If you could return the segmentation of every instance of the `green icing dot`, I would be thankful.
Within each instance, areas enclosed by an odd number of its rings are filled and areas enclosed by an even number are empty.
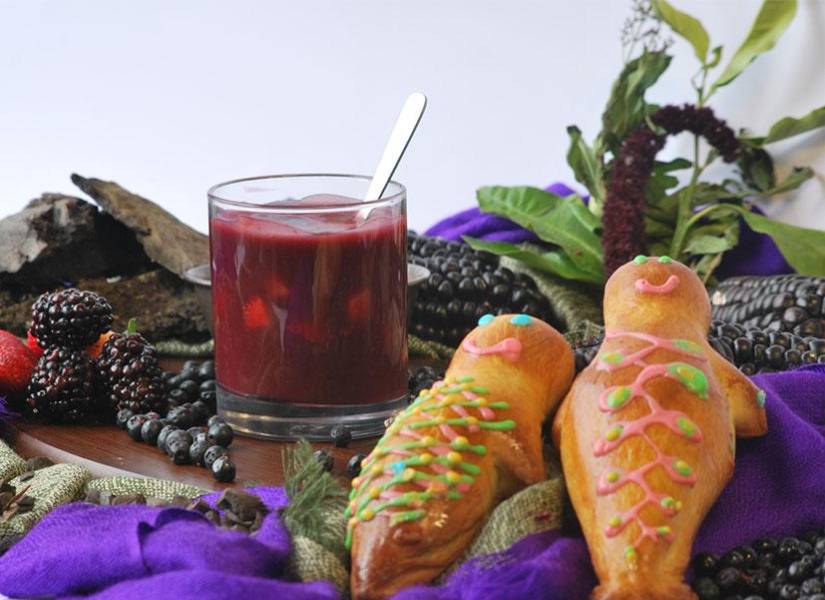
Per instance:
[[[618,440],[621,435],[623,431],[623,427],[621,425],[617,425],[608,430],[605,436],[606,440],[612,442]]]
[[[672,509],[676,507],[676,502],[674,498],[670,496],[666,496],[660,500],[661,507],[668,509]]]
[[[706,398],[708,391],[708,381],[706,375],[701,369],[685,363],[676,362],[667,365],[668,372],[675,377],[690,391],[697,394],[702,398]]]
[[[675,346],[685,351],[695,354],[701,354],[702,348],[697,344],[689,340],[683,339],[673,339],[672,341]]]
[[[599,356],[600,361],[611,365],[620,364],[624,361],[625,357],[622,353],[618,352],[609,352]]]
[[[637,255],[633,260],[633,262],[637,265],[641,265],[645,263],[648,260],[646,256],[642,255]]]
[[[686,417],[679,417],[676,422],[678,427],[686,436],[690,437],[694,437],[697,432],[697,427],[691,420]]]
[[[669,264],[673,261],[672,260],[669,256],[665,255],[658,257],[658,262],[662,264]]]
[[[630,545],[625,547],[624,554],[626,559],[631,560],[635,560],[635,559],[637,555],[636,549],[632,546]]]
[[[678,459],[673,463],[673,467],[676,472],[685,477],[691,476],[693,472],[691,467],[684,460]]]
[[[766,402],[766,394],[764,390],[760,389],[759,389],[757,393],[756,399],[760,407],[764,407]]]
[[[617,409],[625,405],[631,397],[631,392],[630,388],[622,386],[615,389],[609,394],[606,401],[608,406],[613,409]]]
[[[468,383],[473,381],[474,379],[473,377],[468,375],[469,376],[463,376],[458,378],[457,381],[460,383]]]

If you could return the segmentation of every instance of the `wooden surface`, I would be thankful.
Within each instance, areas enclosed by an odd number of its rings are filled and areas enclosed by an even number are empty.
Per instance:
[[[282,451],[289,443],[267,441],[237,436],[230,445],[230,454],[236,466],[236,481],[232,484],[222,484],[214,480],[209,470],[195,465],[176,465],[157,447],[133,441],[125,431],[113,426],[60,426],[23,422],[18,422],[9,426],[9,438],[14,448],[22,457],[44,456],[55,462],[79,464],[89,469],[94,476],[134,475],[174,480],[208,489],[219,489],[252,482],[268,485],[282,485],[283,481]],[[328,444],[313,444],[318,448],[328,448],[335,458],[334,473],[346,478],[346,463],[352,455],[358,452],[368,453],[376,440],[356,440],[347,448],[335,448]]]
[[[25,458],[43,456],[57,462],[78,464],[87,468],[97,477],[120,475],[141,476],[174,480],[208,489],[220,489],[250,482],[266,485],[283,485],[282,451],[291,443],[268,441],[236,436],[229,449],[232,459],[236,466],[236,481],[231,484],[222,484],[214,480],[209,470],[195,465],[174,465],[166,454],[154,446],[133,441],[125,431],[113,426],[61,426],[18,421],[9,425],[6,437],[19,454]],[[346,463],[353,454],[360,452],[367,454],[378,439],[356,440],[346,448],[335,448],[330,444],[314,443],[313,447],[328,449],[334,456],[334,473],[347,480]],[[184,361],[180,359],[164,359],[161,364],[164,369],[177,372]],[[413,359],[410,366],[414,369],[427,363]]]

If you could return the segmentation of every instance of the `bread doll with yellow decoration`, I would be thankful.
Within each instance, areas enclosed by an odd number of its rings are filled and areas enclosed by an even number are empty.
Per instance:
[[[640,256],[617,270],[607,281],[604,298],[605,339],[593,363],[579,375],[554,420],[553,436],[561,455],[567,488],[587,541],[593,565],[600,582],[592,597],[598,600],[682,600],[696,597],[683,580],[693,541],[700,524],[733,473],[736,436],[751,437],[767,433],[764,393],[708,345],[707,336],[711,315],[706,289],[694,272],[672,259]]]
[[[351,590],[354,600],[385,599],[406,586],[431,582],[463,554],[496,504],[522,488],[546,478],[542,449],[541,427],[544,420],[554,410],[570,386],[574,373],[574,357],[564,338],[554,328],[528,315],[486,315],[465,339],[453,357],[444,380],[425,391],[404,411],[399,414],[362,465],[361,474],[353,480],[349,506],[346,545],[352,549]]]

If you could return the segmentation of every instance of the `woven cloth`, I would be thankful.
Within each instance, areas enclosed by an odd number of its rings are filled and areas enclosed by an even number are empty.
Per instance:
[[[108,492],[114,495],[129,495],[140,494],[147,498],[154,498],[166,501],[170,501],[179,496],[192,499],[207,493],[207,490],[188,484],[173,481],[138,477],[117,476],[90,480],[84,491],[93,490],[101,492]]]

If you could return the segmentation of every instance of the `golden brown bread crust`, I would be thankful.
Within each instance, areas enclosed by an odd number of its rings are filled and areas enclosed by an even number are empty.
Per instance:
[[[560,450],[568,490],[589,546],[592,561],[601,584],[592,595],[599,600],[631,598],[666,599],[696,598],[682,580],[697,529],[733,472],[736,429],[744,435],[762,435],[767,429],[759,392],[750,381],[715,353],[705,340],[711,314],[705,287],[692,271],[673,260],[640,259],[617,270],[607,283],[605,294],[605,340],[594,362],[578,376],[556,417],[552,434]]]
[[[522,487],[546,478],[541,443],[541,425],[568,390],[574,374],[573,353],[562,336],[549,325],[524,315],[504,315],[482,319],[481,325],[467,336],[451,362],[443,385],[437,385],[398,416],[362,466],[362,474],[354,480],[349,510],[352,551],[351,592],[355,600],[383,599],[407,586],[431,581],[451,565],[469,546],[493,506]]]

